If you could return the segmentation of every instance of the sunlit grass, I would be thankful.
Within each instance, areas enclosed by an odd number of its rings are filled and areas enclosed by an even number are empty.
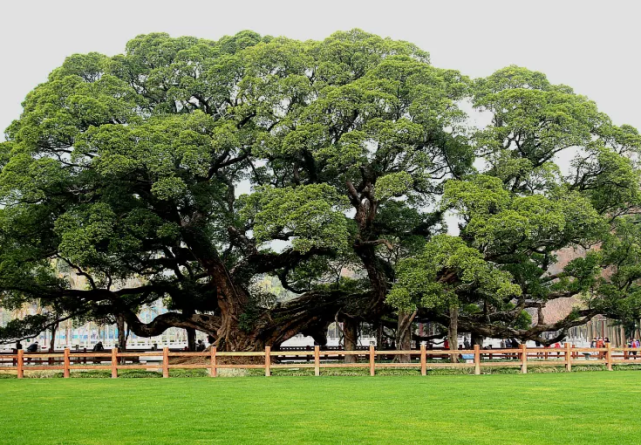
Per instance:
[[[436,376],[318,377],[126,379],[0,379],[0,443],[7,444],[292,444],[395,444],[399,443],[444,444],[636,444],[641,442],[641,372],[588,372],[528,375]]]

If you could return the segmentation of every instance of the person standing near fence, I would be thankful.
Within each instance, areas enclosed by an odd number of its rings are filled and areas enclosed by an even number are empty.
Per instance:
[[[99,339],[97,343],[93,346],[92,351],[95,352],[104,352],[105,349],[101,340]],[[100,358],[94,357],[93,363],[97,364],[101,362]]]
[[[511,339],[505,341],[505,346],[511,349],[519,349],[520,345],[518,340],[515,338],[509,338]],[[511,360],[517,360],[519,359],[519,355],[513,353],[508,356]]]
[[[603,340],[600,336],[597,340],[596,344],[596,348],[598,348],[600,349],[605,347],[605,345]],[[599,360],[603,360],[605,353],[602,351],[598,351],[598,356]]]
[[[556,342],[554,345],[554,349],[561,349],[561,345],[560,342]],[[561,353],[559,352],[557,352],[557,358],[559,358]]]
[[[38,352],[39,346],[38,341],[35,341],[35,342],[29,345],[26,350],[27,353],[34,353]],[[27,359],[27,363],[31,363],[31,357],[28,357]]]
[[[631,338],[630,338],[626,340],[622,346],[628,348],[634,348],[634,340]],[[624,357],[630,356],[634,355],[632,351],[627,351],[625,352],[624,353]]]

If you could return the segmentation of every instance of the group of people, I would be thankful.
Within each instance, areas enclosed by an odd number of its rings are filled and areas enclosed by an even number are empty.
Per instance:
[[[520,348],[520,344],[517,339],[513,338],[509,339],[507,339],[501,340],[500,344],[500,348],[503,349],[516,349]]]
[[[596,337],[591,340],[590,346],[592,348],[607,348],[610,341],[608,337]],[[626,342],[625,347],[637,349],[641,348],[641,343],[639,339],[629,338]],[[637,351],[629,351],[630,355],[636,358],[637,354]],[[600,350],[598,354],[601,359],[605,354]]]
[[[198,339],[196,344],[195,347],[195,351],[198,352],[202,352],[206,350],[207,349],[207,345],[205,343],[202,339]],[[209,336],[208,335],[208,340],[210,344],[211,344],[215,343],[213,337]],[[189,351],[191,349],[187,345],[184,349],[185,351]]]
[[[638,349],[641,347],[641,343],[638,339],[634,339],[630,338],[627,342],[627,347],[630,348]],[[637,354],[637,351],[630,351],[630,354],[636,358]]]
[[[467,350],[472,349],[472,348],[471,344],[467,338],[464,338],[463,343],[459,344],[457,349],[462,349]],[[447,350],[451,349],[450,348],[450,343],[449,338],[446,337],[443,342],[443,348]],[[435,344],[439,344],[437,343],[435,342]]]
[[[201,352],[206,350],[206,346],[203,340],[198,340],[197,343],[196,347],[196,351]],[[105,349],[103,345],[102,341],[98,341],[93,347],[93,351],[96,352],[104,351]],[[152,352],[158,350],[158,347],[157,343],[154,343],[151,348]]]
[[[38,341],[35,341],[26,348],[26,352],[31,353],[35,353],[39,351],[40,347]],[[105,348],[102,341],[100,340],[92,347],[92,352],[104,352]],[[196,346],[196,351],[201,352],[206,350],[206,343],[202,340],[198,340]],[[23,348],[21,341],[17,341],[15,346],[15,350],[22,350]],[[154,351],[159,349],[157,343],[153,343],[151,350]],[[210,343],[213,343],[214,339],[210,336],[208,339]],[[118,348],[118,345],[115,346]]]
[[[596,338],[596,337],[592,339],[590,346],[592,348],[605,348],[610,342],[609,338],[607,337],[600,337]]]
[[[35,341],[28,346],[26,350],[29,353],[33,353],[38,352],[39,348],[39,342]],[[17,350],[22,350],[23,348],[22,344],[19,340],[18,342],[17,340],[15,348]]]

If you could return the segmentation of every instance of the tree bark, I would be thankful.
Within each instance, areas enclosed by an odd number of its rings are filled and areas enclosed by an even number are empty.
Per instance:
[[[250,298],[245,288],[233,279],[231,274],[216,250],[209,240],[204,222],[207,218],[198,213],[190,224],[184,227],[182,232],[185,242],[202,267],[211,278],[210,284],[215,292],[217,307],[219,315],[216,332],[207,332],[216,338],[214,345],[220,350],[237,351],[243,351],[255,346],[265,346],[263,345],[249,345],[244,341],[240,321],[247,308]],[[194,314],[185,314],[189,317]]]
[[[337,312],[346,307],[357,312],[359,307],[364,307],[372,295],[368,292],[357,293],[336,289],[322,289],[308,292],[288,301],[278,303],[272,308],[255,308],[250,317],[244,317],[243,321],[244,325],[240,325],[238,319],[247,308],[237,305],[232,312],[240,314],[236,319],[230,319],[229,313],[204,314],[196,313],[189,315],[179,312],[169,312],[157,315],[154,319],[147,323],[142,322],[134,311],[115,300],[113,311],[122,315],[131,331],[141,337],[151,337],[156,336],[173,327],[183,329],[192,328],[212,336],[215,346],[221,351],[260,351],[269,346],[276,350],[281,343],[298,334],[311,335],[320,346],[326,344],[326,333],[328,324],[335,320]],[[349,338],[350,320],[358,325],[360,318],[341,316],[342,322],[347,321]],[[225,333],[229,341],[220,340],[219,333],[225,330],[224,324],[233,329]],[[352,335],[355,347],[358,333]]]
[[[358,335],[359,322],[356,321],[350,318],[346,318],[343,322],[344,346],[344,351],[354,351],[357,349]],[[357,357],[354,355],[345,355],[345,363],[355,363]]]
[[[378,257],[374,247],[369,245],[361,245],[356,247],[356,252],[360,259],[367,273],[372,290],[372,296],[367,304],[367,312],[373,318],[379,318],[385,311],[385,302],[389,288],[389,284],[393,279],[393,269],[385,262]]]
[[[471,336],[471,342],[472,346],[477,345],[482,348],[483,346],[484,337],[475,333],[472,333]]]
[[[186,329],[187,339],[187,347],[189,351],[195,351],[196,349],[196,330],[193,328],[188,328]]]
[[[51,331],[51,337],[49,347],[49,352],[53,352],[55,347],[55,339],[56,333],[59,325],[60,324],[56,323],[52,326]]]
[[[453,352],[458,350],[458,306],[450,306],[450,322],[448,331],[448,335],[450,344],[450,348]],[[451,354],[450,357],[452,363],[458,363],[458,354]]]
[[[122,316],[116,316],[116,322],[118,333],[118,348],[120,352],[125,352],[127,348],[127,338],[125,324],[125,318]]]
[[[412,327],[413,321],[416,315],[416,312],[410,313],[399,311],[398,318],[398,323],[396,339],[396,346],[398,350],[410,350],[413,330]],[[407,354],[395,356],[394,361],[401,363],[406,363],[411,361],[411,356]]]
[[[187,347],[189,351],[196,351],[196,329],[189,327],[185,329],[187,338]],[[185,309],[181,312],[187,316],[192,316],[195,314],[195,310]]]

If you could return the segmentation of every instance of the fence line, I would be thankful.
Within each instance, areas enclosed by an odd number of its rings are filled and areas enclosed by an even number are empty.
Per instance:
[[[0,370],[16,370],[18,379],[23,378],[26,370],[63,370],[63,378],[70,378],[70,370],[110,370],[112,378],[118,378],[118,370],[161,368],[163,377],[168,379],[171,369],[209,369],[210,377],[217,377],[219,369],[234,369],[263,368],[266,376],[271,376],[272,369],[293,368],[313,368],[315,376],[320,376],[322,368],[368,368],[371,376],[375,375],[377,369],[390,368],[418,368],[423,376],[427,374],[428,368],[474,368],[474,374],[481,374],[482,367],[518,367],[522,373],[528,373],[528,366],[564,366],[569,373],[574,365],[604,365],[611,372],[613,364],[641,363],[641,348],[614,348],[609,344],[604,348],[574,348],[567,342],[564,348],[527,348],[525,344],[516,349],[482,349],[476,344],[473,350],[429,350],[423,345],[417,350],[376,350],[373,345],[367,350],[344,351],[332,350],[322,350],[317,346],[308,351],[272,351],[268,345],[264,351],[250,352],[218,352],[215,347],[206,352],[175,352],[163,347],[163,351],[147,352],[119,352],[115,347],[109,352],[71,352],[68,348],[62,353],[29,353],[19,350],[14,354],[0,354],[0,361],[11,360],[14,366],[1,366]],[[321,356],[329,357],[364,356],[368,361],[352,363],[321,363]],[[262,363],[219,363],[219,358],[230,358],[234,357],[253,358],[257,361],[263,358]],[[200,364],[180,363],[170,363],[170,359],[177,357],[201,357],[206,361]],[[390,363],[377,362],[376,357],[390,358],[394,356],[410,356],[410,362]],[[272,358],[302,358],[308,363],[272,363]],[[159,357],[163,358],[159,367],[149,363],[140,365],[140,358],[147,357]],[[459,363],[446,362],[452,356],[462,357],[463,361]],[[428,357],[442,361],[428,363]],[[43,359],[47,359],[48,365],[42,366]],[[412,362],[411,358],[417,356],[419,361]],[[86,364],[89,359],[95,364]],[[312,356],[313,364],[308,361]],[[110,361],[108,365],[101,362]],[[127,360],[134,364],[126,364]]]

